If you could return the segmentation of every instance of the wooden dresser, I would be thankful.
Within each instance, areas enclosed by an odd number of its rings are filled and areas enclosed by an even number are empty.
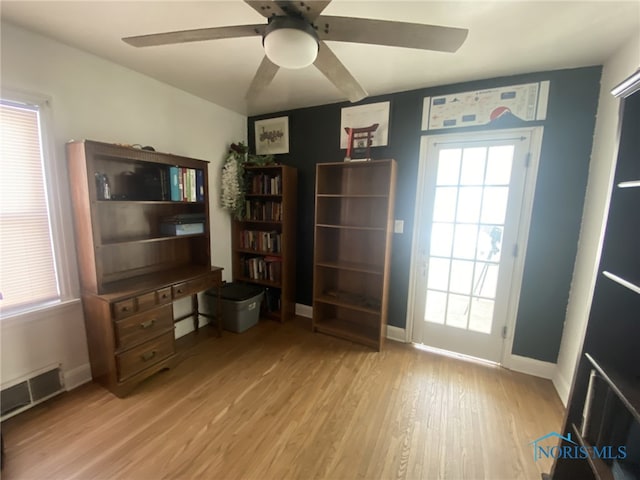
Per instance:
[[[192,316],[196,331],[200,315],[197,293],[222,286],[222,268],[210,266],[210,237],[208,203],[207,162],[173,155],[90,141],[68,143],[67,151],[74,215],[74,226],[92,377],[118,396],[125,396],[141,381],[160,370],[171,367],[175,358],[174,323]],[[191,298],[192,312],[174,319],[173,302],[186,297]],[[173,181],[182,183],[182,189],[171,191]],[[216,321],[219,335],[221,331],[221,321]]]

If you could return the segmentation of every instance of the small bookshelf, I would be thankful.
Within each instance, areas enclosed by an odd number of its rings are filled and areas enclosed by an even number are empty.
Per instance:
[[[295,278],[297,170],[292,167],[283,165],[245,166],[244,182],[245,193],[244,216],[240,219],[234,219],[232,231],[233,271],[234,282],[253,284],[264,287],[265,295],[262,305],[262,316],[280,321],[291,319],[295,314]]]

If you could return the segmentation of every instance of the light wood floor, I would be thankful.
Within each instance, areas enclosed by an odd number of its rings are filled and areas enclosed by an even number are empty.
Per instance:
[[[153,376],[126,399],[119,399],[94,384],[84,385],[6,421],[2,426],[7,457],[2,479],[158,479],[162,478],[249,479],[510,479],[540,479],[540,472],[549,472],[550,463],[534,462],[530,441],[561,427],[562,406],[550,382],[497,368],[439,356],[390,341],[382,353],[319,334],[312,334],[303,319],[283,325],[266,321],[242,334],[225,333],[221,340],[205,328],[176,368]]]

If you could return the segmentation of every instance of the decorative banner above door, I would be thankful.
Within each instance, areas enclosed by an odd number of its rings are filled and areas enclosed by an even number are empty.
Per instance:
[[[485,125],[499,120],[503,121],[511,117],[524,121],[545,120],[546,114],[550,81],[458,93],[449,95],[433,97],[425,97],[423,103],[422,130],[430,130]]]

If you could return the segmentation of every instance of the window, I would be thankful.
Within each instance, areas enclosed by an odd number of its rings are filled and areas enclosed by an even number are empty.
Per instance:
[[[2,99],[0,105],[0,222],[0,315],[4,317],[61,301],[61,290],[57,273],[45,171],[42,124],[39,106],[12,102]]]

